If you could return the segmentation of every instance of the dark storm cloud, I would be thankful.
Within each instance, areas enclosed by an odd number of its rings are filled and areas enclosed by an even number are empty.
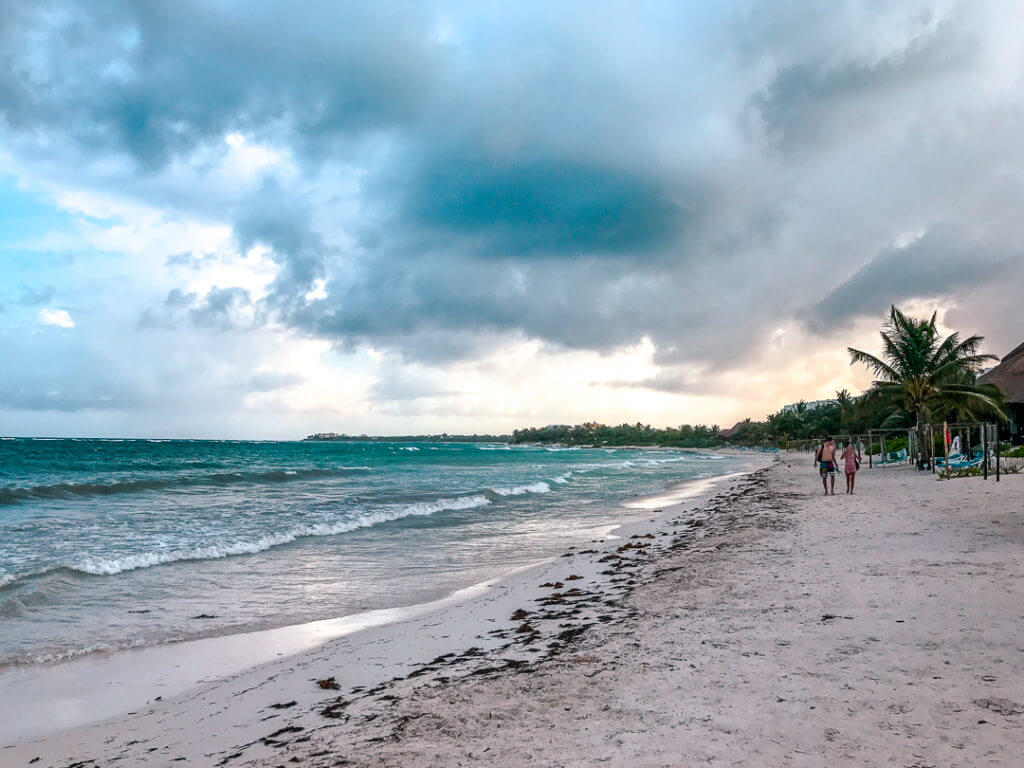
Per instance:
[[[222,288],[214,287],[202,299],[194,302],[189,310],[189,316],[194,324],[204,327],[223,330],[229,330],[237,327],[236,314],[239,310],[249,307],[252,303],[248,291],[238,287]]]
[[[26,131],[58,130],[86,150],[126,153],[143,169],[154,170],[210,139],[234,130],[267,131],[276,120],[294,122],[305,147],[324,149],[337,135],[402,119],[413,113],[428,85],[432,68],[430,46],[418,32],[420,19],[412,8],[398,14],[389,5],[317,2],[284,6],[272,3],[218,4],[200,2],[144,3],[97,0],[86,5],[74,3],[25,4],[4,2],[1,28],[0,110],[12,127]]]
[[[258,191],[243,202],[242,210],[235,222],[235,235],[243,251],[259,243],[271,247],[282,269],[275,282],[273,299],[293,302],[306,292],[324,272],[324,262],[330,252],[312,225],[308,209],[300,199],[288,194],[275,180],[266,180]]]
[[[739,4],[621,6],[613,3],[486,5],[377,3],[4,3],[0,37],[0,114],[16,154],[47,159],[78,186],[109,190],[206,220],[231,223],[239,250],[263,244],[280,268],[266,298],[255,302],[242,288],[221,287],[202,297],[173,290],[139,325],[164,329],[182,321],[219,330],[268,319],[348,348],[364,343],[400,349],[405,356],[434,362],[485,354],[501,339],[539,339],[552,346],[605,352],[648,336],[656,345],[656,362],[737,366],[771,335],[771,325],[828,311],[838,318],[878,314],[889,302],[978,284],[964,249],[946,248],[931,235],[901,250],[891,247],[908,231],[948,232],[983,249],[1024,234],[1006,224],[999,239],[983,234],[1000,202],[984,198],[987,179],[1001,177],[1001,201],[1018,199],[1024,188],[1005,169],[1020,166],[1018,74],[1000,47],[1003,18],[985,3],[955,5],[943,14],[913,0],[882,5],[791,3],[768,15]],[[291,168],[261,172],[252,184],[207,185],[232,131],[286,153]],[[685,390],[686,382],[667,376],[643,384],[664,391]],[[190,266],[197,257],[177,256],[167,266]]]
[[[878,308],[900,303],[908,299],[947,295],[957,298],[975,287],[1000,279],[1006,269],[1019,259],[1019,255],[1007,253],[1002,245],[975,241],[965,241],[961,233],[939,226],[904,247],[887,249],[879,254],[829,293],[813,310],[808,319],[810,327],[823,331],[832,323],[845,321],[858,316],[879,314]]]
[[[485,258],[514,255],[575,254],[648,254],[670,242],[685,223],[685,211],[673,198],[673,192],[659,178],[645,178],[634,171],[601,166],[598,162],[571,162],[559,157],[530,160],[466,156],[455,153],[447,157],[435,157],[413,178],[406,202],[410,219],[433,231],[449,235],[485,236],[487,247],[479,254]]]
[[[636,381],[626,380],[611,382],[611,386],[622,388],[638,388],[665,393],[676,394],[692,392],[694,388],[694,382],[690,377],[670,371],[666,371],[645,379]],[[604,382],[595,382],[595,384],[604,384]]]
[[[469,357],[485,352],[496,334],[514,329],[527,337],[543,339],[560,346],[581,349],[604,349],[637,342],[645,335],[656,334],[686,313],[678,304],[679,286],[662,278],[660,268],[645,275],[636,263],[625,276],[620,267],[613,272],[601,258],[494,263],[474,258],[441,255],[417,262],[400,259],[381,259],[370,262],[358,281],[328,283],[329,298],[312,304],[291,316],[292,323],[317,335],[369,342],[376,340],[401,348],[407,356],[418,358]]]
[[[967,65],[975,54],[974,45],[956,37],[952,30],[942,27],[929,35],[921,35],[907,46],[880,60],[843,62],[839,64],[829,61],[832,52],[826,52],[818,59],[796,62],[780,70],[766,88],[750,102],[762,117],[770,141],[788,151],[797,151],[815,146],[835,135],[864,129],[866,125],[892,116],[891,102],[902,98],[914,101],[931,86],[942,84],[943,78]]]
[[[137,325],[138,329],[173,329],[184,324],[210,330],[227,331],[250,327],[259,320],[260,306],[253,301],[248,291],[238,287],[222,288],[215,286],[201,296],[195,292],[185,292],[179,289],[171,289],[160,307],[148,307],[141,312]]]

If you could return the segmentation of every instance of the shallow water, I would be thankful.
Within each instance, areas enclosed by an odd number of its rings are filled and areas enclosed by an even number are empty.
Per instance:
[[[656,450],[584,449],[448,444],[61,440],[4,439],[0,447],[0,664],[59,659],[98,650],[275,626],[431,600],[501,572],[603,535],[609,525],[650,512],[621,506],[631,496],[656,492],[680,481],[734,471],[740,460],[715,455]]]

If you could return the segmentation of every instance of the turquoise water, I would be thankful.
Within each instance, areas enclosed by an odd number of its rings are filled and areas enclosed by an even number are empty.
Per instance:
[[[680,481],[735,471],[741,460],[714,455],[657,450],[577,449],[467,444],[326,443],[280,442],[2,439],[0,447],[0,664],[60,659],[87,652],[280,625],[427,600],[602,535],[609,525],[644,513],[622,511],[621,502],[630,496],[656,492]]]

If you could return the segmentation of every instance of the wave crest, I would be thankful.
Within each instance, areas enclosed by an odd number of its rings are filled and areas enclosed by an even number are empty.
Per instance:
[[[496,494],[502,496],[514,496],[523,495],[528,493],[537,494],[541,494],[550,492],[551,488],[547,482],[541,481],[519,486],[495,488],[491,490]]]
[[[153,478],[105,483],[67,483],[29,487],[0,487],[0,505],[11,505],[35,499],[72,499],[115,494],[134,493],[171,488],[210,485],[227,485],[241,483],[276,483],[345,475],[352,472],[369,471],[370,467],[338,467],[334,468],[315,468],[295,470],[273,470],[261,472],[229,472],[171,478]]]
[[[425,516],[444,511],[472,509],[492,503],[484,494],[450,498],[390,506],[374,512],[363,513],[341,521],[298,526],[283,532],[268,534],[252,540],[232,541],[221,540],[198,546],[107,557],[86,557],[72,565],[55,567],[43,571],[19,575],[6,574],[0,577],[0,590],[25,580],[58,574],[62,572],[93,576],[106,576],[172,562],[216,559],[245,554],[253,554],[303,538],[337,535],[413,516]]]

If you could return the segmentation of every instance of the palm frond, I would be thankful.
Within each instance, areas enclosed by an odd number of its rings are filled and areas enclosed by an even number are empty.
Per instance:
[[[877,357],[866,352],[849,347],[848,350],[851,356],[851,364],[856,363],[862,364],[869,368],[872,372],[879,376],[885,376],[892,380],[899,380],[899,373],[889,365]]]

